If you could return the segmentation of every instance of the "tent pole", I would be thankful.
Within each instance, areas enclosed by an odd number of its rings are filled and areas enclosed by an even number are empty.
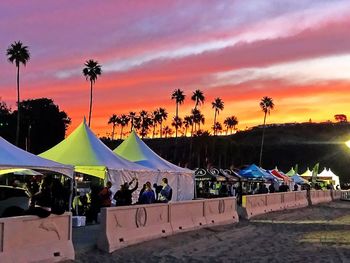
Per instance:
[[[72,208],[72,204],[73,188],[74,187],[73,183],[75,179],[75,173],[73,173],[73,178],[71,178],[70,189],[69,205],[69,211],[70,213],[72,209],[70,208]]]

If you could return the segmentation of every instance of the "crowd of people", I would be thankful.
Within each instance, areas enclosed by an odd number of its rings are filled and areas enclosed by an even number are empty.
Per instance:
[[[30,198],[29,208],[25,209],[15,206],[8,207],[5,211],[3,215],[4,217],[9,216],[34,215],[41,217],[46,217],[52,214],[60,215],[67,211],[69,206],[69,191],[63,185],[59,179],[49,175],[39,180],[34,177],[26,182],[24,186],[26,188]]]
[[[91,193],[76,196],[73,201],[73,214],[86,216],[88,222],[97,222],[97,216],[102,207],[121,206],[128,206],[134,204],[168,203],[172,198],[172,189],[168,182],[168,178],[163,178],[160,185],[153,184],[153,189],[150,181],[146,182],[139,191],[138,198],[135,199],[135,193],[139,188],[139,183],[137,178],[133,178],[130,182],[126,182],[120,185],[120,189],[113,194],[111,189],[113,184],[109,181],[105,184],[107,185],[101,189],[97,189],[96,187],[91,187]]]

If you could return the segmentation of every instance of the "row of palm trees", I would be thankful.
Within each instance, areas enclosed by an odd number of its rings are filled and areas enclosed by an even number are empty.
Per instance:
[[[168,114],[165,108],[159,108],[150,113],[144,110],[138,114],[132,112],[118,116],[114,113],[110,118],[107,124],[112,124],[112,139],[114,138],[115,128],[117,125],[121,125],[121,137],[122,139],[123,129],[131,122],[131,129],[139,130],[141,137],[147,136],[151,127],[153,127],[153,138],[155,135],[158,124],[160,137],[172,134],[172,129],[168,126],[163,129],[163,122],[167,120]],[[179,115],[179,107],[185,100],[186,97],[183,90],[177,89],[171,94],[171,99],[176,101],[176,111],[172,121],[172,125],[175,129],[175,137],[178,137],[178,131],[183,125],[185,129],[184,135],[187,135],[187,129],[191,127],[191,136],[196,132],[200,132],[200,125],[205,123],[205,118],[199,108],[205,102],[205,97],[202,91],[198,89],[193,92],[191,98],[195,103],[190,115],[185,116],[183,120]],[[8,61],[16,66],[17,108],[16,143],[17,147],[19,143],[20,123],[20,65],[26,66],[30,58],[30,53],[28,47],[24,45],[21,41],[16,41],[7,48],[6,54]],[[88,121],[89,128],[91,124],[93,93],[93,85],[102,73],[102,67],[96,60],[90,59],[85,62],[82,73],[90,83],[90,99]],[[260,106],[264,114],[263,130],[260,153],[259,164],[261,166],[267,114],[274,108],[274,104],[272,98],[266,96],[261,99]],[[217,117],[224,108],[224,103],[222,99],[218,97],[211,103],[214,110],[214,120],[212,128],[215,136],[222,129],[222,125],[217,121]],[[235,115],[224,119],[224,125],[227,127],[226,134],[230,128],[232,133],[239,121]]]
[[[159,124],[159,133],[160,137],[164,136],[172,135],[173,133],[172,129],[168,126],[166,126],[165,133],[162,129],[162,124],[168,119],[168,112],[163,108],[159,108],[149,113],[143,110],[138,115],[134,112],[119,115],[113,114],[109,119],[108,124],[112,124],[112,129],[111,138],[114,139],[115,129],[117,126],[121,126],[120,139],[123,135],[123,129],[130,123],[131,130],[134,129],[138,131],[142,137],[143,137],[150,133],[151,128],[153,127],[152,137],[156,136],[156,129]],[[194,91],[190,99],[194,101],[194,105],[190,115],[184,116],[184,118],[179,117],[179,106],[184,102],[186,97],[183,90],[175,89],[171,95],[171,99],[175,101],[176,106],[175,115],[172,120],[171,125],[175,130],[175,137],[178,138],[178,132],[182,127],[182,135],[186,135],[190,128],[191,135],[198,133],[201,129],[201,124],[205,124],[205,118],[198,107],[204,104],[205,98],[204,93],[200,90]],[[212,103],[212,107],[214,110],[213,134],[216,135],[223,130],[222,124],[217,121],[217,117],[224,108],[224,103],[222,99],[218,97]],[[224,124],[226,127],[226,135],[229,131],[232,133],[238,123],[238,120],[236,116],[230,116],[225,119]]]

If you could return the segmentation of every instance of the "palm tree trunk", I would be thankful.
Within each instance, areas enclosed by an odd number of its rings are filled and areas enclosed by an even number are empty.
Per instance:
[[[17,66],[17,121],[16,138],[16,146],[19,146],[19,142],[20,126],[20,93],[19,76],[19,63]]]
[[[178,118],[178,102],[176,102],[176,121]],[[178,127],[176,124],[175,129],[176,129],[175,134],[176,132],[175,136],[177,139],[178,131]]]
[[[131,117],[130,123],[131,129],[130,127],[130,132],[132,132],[134,123],[134,119],[135,118]]]
[[[160,123],[160,138],[162,138],[162,120]]]
[[[262,155],[263,149],[264,139],[265,129],[266,117],[267,113],[265,110],[264,118],[263,131],[261,145],[259,160],[259,167],[261,167],[262,163]]]
[[[152,137],[153,139],[155,135],[156,125],[153,126],[153,132]]]
[[[112,142],[114,140],[115,126],[114,122],[112,128],[112,133],[111,138],[112,136]]]
[[[91,120],[92,104],[92,92],[93,84],[91,79],[90,81],[90,85],[91,83],[90,88],[90,101],[89,114],[88,127],[90,127]]]
[[[123,128],[124,126],[123,125],[121,126],[120,139],[122,139],[123,133]]]
[[[216,127],[215,126],[216,122],[216,118],[217,112],[215,109],[214,118],[214,123],[213,127],[214,131],[214,137],[216,134]]]

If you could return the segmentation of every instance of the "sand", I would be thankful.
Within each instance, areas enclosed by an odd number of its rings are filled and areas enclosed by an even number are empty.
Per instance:
[[[271,213],[255,217],[249,221],[243,220],[236,224],[206,228],[199,230],[180,234],[124,248],[109,254],[88,246],[77,248],[75,262],[145,262],[149,263],[156,262],[270,262],[350,262],[350,202],[342,201],[299,209]],[[96,226],[93,230],[97,233]]]

